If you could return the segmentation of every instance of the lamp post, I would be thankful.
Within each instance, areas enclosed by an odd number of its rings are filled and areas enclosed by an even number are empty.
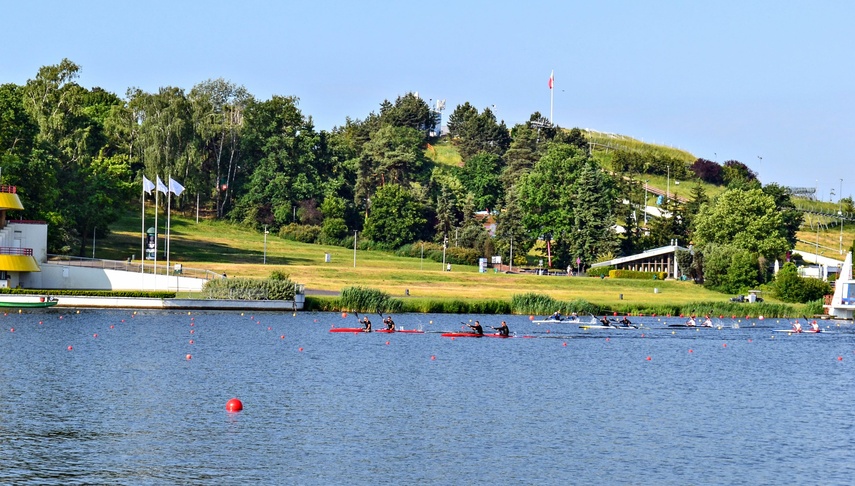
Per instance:
[[[840,182],[840,190],[838,194],[838,204],[839,208],[838,210],[838,214],[840,218],[840,226],[839,247],[839,251],[840,255],[843,255],[842,245],[844,220],[843,220],[841,199],[842,197],[842,184],[843,180],[841,177]]]
[[[263,264],[267,265],[266,264],[266,258],[267,240],[267,236],[269,232],[267,229],[267,225],[264,225],[264,243]]]

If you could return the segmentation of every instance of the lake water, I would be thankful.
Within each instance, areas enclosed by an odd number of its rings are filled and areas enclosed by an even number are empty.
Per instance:
[[[855,476],[855,330],[851,323],[822,322],[831,332],[815,335],[790,335],[772,330],[790,327],[785,320],[718,321],[722,329],[673,329],[665,326],[681,319],[634,318],[647,329],[585,331],[572,324],[532,324],[527,316],[399,315],[397,325],[429,331],[458,330],[472,318],[494,327],[504,318],[517,339],[448,339],[437,334],[329,334],[329,326],[354,327],[357,317],[326,313],[262,314],[52,310],[0,316],[0,483],[11,484],[849,484]],[[224,404],[235,396],[245,404],[242,413],[227,413]]]

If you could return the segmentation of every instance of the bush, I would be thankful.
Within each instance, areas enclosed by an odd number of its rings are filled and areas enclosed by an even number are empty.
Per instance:
[[[639,280],[654,280],[652,279],[664,280],[667,276],[667,272],[647,272],[627,270],[610,270],[608,274],[610,278],[638,279]]]
[[[590,277],[598,277],[608,275],[610,271],[614,270],[614,266],[607,266],[603,267],[590,268],[586,271],[586,275]]]
[[[306,243],[316,243],[321,232],[321,226],[305,225],[299,225],[295,223],[291,223],[281,228],[279,232],[279,236],[284,239]]]
[[[558,301],[550,296],[532,293],[514,295],[511,300],[511,312],[517,314],[544,315],[549,315],[556,311],[569,315],[570,313],[575,312],[580,315],[597,314],[601,311],[600,307],[589,302],[579,299],[567,302]]]
[[[374,289],[356,286],[357,287],[348,287],[342,290],[339,301],[340,309],[358,312],[370,312],[385,313],[400,312],[402,305],[400,300],[392,299],[387,293]]]
[[[797,267],[791,262],[787,262],[779,271],[775,278],[774,287],[774,293],[781,301],[804,303],[821,299],[826,295],[831,293],[831,285],[821,279],[799,277]]]
[[[281,278],[281,275],[276,278],[262,279],[239,278],[217,279],[207,281],[201,290],[206,293],[209,299],[252,300],[293,300],[296,293],[296,284],[287,277]]]

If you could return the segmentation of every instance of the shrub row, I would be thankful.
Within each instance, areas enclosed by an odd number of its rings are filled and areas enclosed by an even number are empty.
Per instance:
[[[156,298],[160,299],[175,298],[175,292],[163,291],[146,291],[124,290],[113,291],[103,290],[65,289],[16,289],[4,288],[0,290],[0,294],[31,295],[70,296],[116,297],[147,298]]]
[[[206,282],[202,290],[209,299],[256,300],[293,300],[296,292],[296,284],[286,277],[282,280],[281,276],[277,278],[260,279],[242,278],[214,279]]]
[[[663,280],[667,277],[667,272],[650,272],[627,270],[613,269],[608,272],[610,278],[636,279],[641,280],[649,280],[654,279]]]

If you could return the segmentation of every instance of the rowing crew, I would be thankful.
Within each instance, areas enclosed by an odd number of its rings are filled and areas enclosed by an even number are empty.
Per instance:
[[[509,336],[509,329],[505,321],[502,321],[500,326],[496,327],[490,326],[492,329],[496,330],[498,335],[505,336]],[[472,324],[465,324],[472,329],[475,334],[480,335],[484,335],[483,328],[480,324],[480,322],[476,320],[474,325]]]
[[[572,312],[570,316],[564,317],[563,318],[559,310],[555,312],[548,318],[551,320],[561,321],[564,320],[570,320],[574,321],[578,320],[578,317],[576,312]]]
[[[392,316],[388,316],[383,319],[383,322],[387,331],[395,331],[396,327],[394,322],[391,317]],[[363,326],[363,332],[372,332],[372,324],[368,317],[364,316],[361,322]]]
[[[800,333],[804,332],[800,323],[797,319],[792,326],[792,332],[796,333]],[[815,319],[810,325],[811,327],[810,331],[816,333],[821,332],[819,325]]]
[[[713,324],[709,315],[705,315],[705,319],[701,325],[701,327],[713,327]],[[697,325],[695,318],[695,316],[691,316],[686,322],[686,326],[689,327],[696,327]]]
[[[620,320],[616,322],[623,327],[632,327],[632,322],[628,318],[628,316],[625,316]],[[600,322],[603,326],[608,327],[612,327],[614,321],[609,318],[608,316],[604,315]]]

